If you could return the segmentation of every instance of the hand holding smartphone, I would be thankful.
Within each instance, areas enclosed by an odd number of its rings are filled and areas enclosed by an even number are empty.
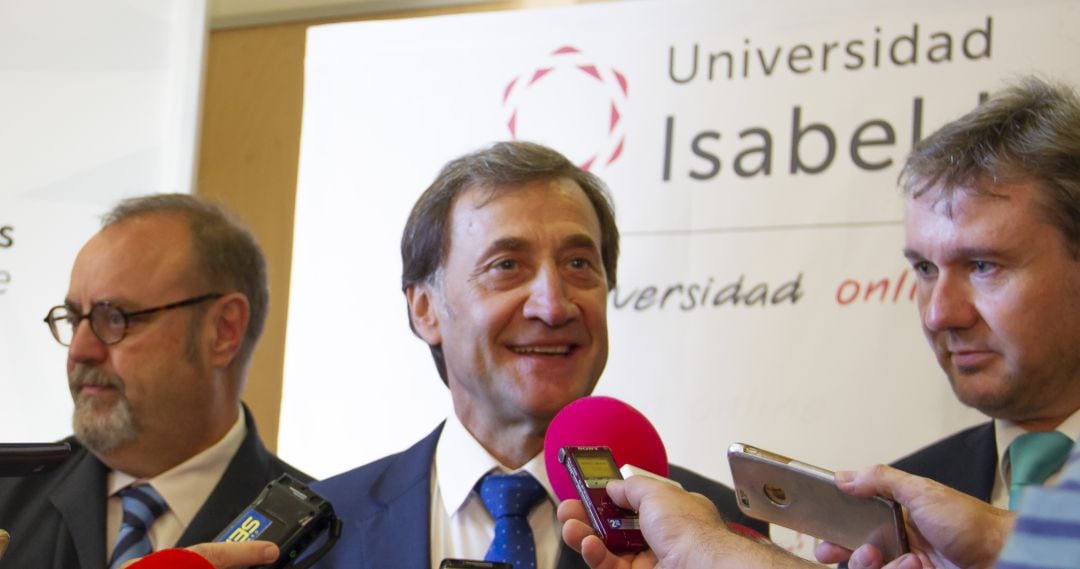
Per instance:
[[[615,553],[626,553],[646,550],[648,546],[640,530],[640,523],[636,512],[616,505],[607,494],[606,487],[609,481],[623,479],[612,455],[610,448],[603,446],[569,446],[559,449],[559,460],[565,466],[587,512],[593,528],[609,550]]]
[[[853,550],[866,543],[874,544],[888,562],[909,551],[900,505],[880,497],[865,498],[848,495],[836,486],[833,472],[746,444],[735,443],[727,450],[739,508],[749,516],[819,538]]]

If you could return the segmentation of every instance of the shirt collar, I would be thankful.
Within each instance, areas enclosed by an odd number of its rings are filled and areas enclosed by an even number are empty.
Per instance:
[[[1021,427],[1007,420],[995,419],[995,434],[996,438],[999,469],[1003,481],[1007,486],[1011,464],[1008,459],[1007,451],[1009,446],[1016,438],[1028,432]],[[1070,440],[1077,441],[1080,436],[1080,410],[1077,410],[1058,426],[1055,430],[1067,436]]]
[[[122,489],[137,483],[148,483],[163,497],[173,515],[174,513],[186,529],[189,525],[219,481],[232,458],[239,449],[246,435],[245,414],[241,408],[236,422],[220,440],[205,450],[174,467],[150,479],[138,479],[129,474],[115,470],[109,473],[107,484],[108,495],[112,496]]]
[[[438,442],[435,454],[435,476],[446,512],[452,517],[465,505],[477,483],[484,475],[493,470],[507,473],[528,472],[542,485],[553,503],[558,503],[547,476],[543,452],[537,454],[519,469],[515,470],[504,466],[496,459],[476,440],[455,415],[451,414],[444,426]]]

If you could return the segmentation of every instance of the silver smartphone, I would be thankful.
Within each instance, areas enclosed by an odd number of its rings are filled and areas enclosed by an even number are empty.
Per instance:
[[[907,552],[908,547],[900,505],[880,497],[861,498],[846,494],[835,485],[833,472],[746,444],[736,443],[729,446],[728,455],[739,507],[747,515],[852,549],[867,543],[875,545],[882,553],[887,562]]]

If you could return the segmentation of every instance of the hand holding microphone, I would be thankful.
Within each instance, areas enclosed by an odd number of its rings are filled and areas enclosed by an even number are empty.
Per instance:
[[[283,475],[267,485],[256,499],[229,524],[212,543],[201,543],[185,549],[167,549],[147,556],[128,565],[123,569],[236,569],[250,567],[264,569],[308,569],[335,545],[341,533],[342,524],[335,514],[331,504],[305,485],[287,475]],[[310,552],[305,551],[324,534],[322,545]]]
[[[731,538],[741,541],[747,541],[729,532],[712,502],[702,495],[687,492],[669,484],[646,477],[636,476],[624,481],[612,481],[606,489],[615,504],[638,511],[642,532],[651,549],[635,553],[614,554],[595,533],[588,523],[585,509],[580,501],[568,500],[561,503],[558,509],[558,519],[564,523],[562,534],[564,541],[581,554],[586,563],[594,569],[647,569],[659,565],[685,567],[710,567],[713,559],[708,552],[707,544],[724,544]],[[713,533],[717,536],[703,539],[704,535]]]
[[[766,538],[749,527],[725,523],[712,501],[702,495],[685,491],[676,483],[666,478],[669,471],[666,451],[656,429],[641,413],[626,403],[609,397],[594,396],[580,399],[564,407],[551,422],[545,440],[545,459],[548,475],[553,489],[562,502],[558,511],[559,520],[564,522],[563,539],[569,546],[582,553],[584,561],[595,569],[648,569],[661,563],[665,566],[682,567],[713,566],[717,548],[738,553],[740,562],[751,556],[760,556],[762,568],[784,561],[787,553],[772,546],[764,547],[759,542],[767,542]],[[559,461],[559,450],[567,447],[609,447],[613,458],[627,480],[611,480],[606,493],[617,506],[637,511],[641,531],[650,549],[634,552],[615,553],[619,545],[612,546],[599,537],[566,469]]]
[[[630,465],[665,478],[669,472],[666,450],[654,426],[635,408],[615,398],[602,396],[591,396],[579,399],[565,406],[552,420],[545,435],[544,449],[546,470],[553,490],[560,500],[577,499],[578,495],[570,476],[559,459],[559,452],[563,447],[580,446],[604,446],[609,448],[617,466]]]

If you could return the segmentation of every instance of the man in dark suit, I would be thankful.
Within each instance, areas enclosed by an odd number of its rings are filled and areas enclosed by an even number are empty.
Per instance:
[[[305,480],[310,479],[277,458],[263,446],[251,417],[239,401],[250,359],[265,320],[268,301],[265,260],[254,238],[219,208],[187,195],[158,195],[124,201],[105,217],[103,228],[82,248],[75,262],[65,303],[50,310],[46,320],[56,340],[68,348],[67,370],[74,403],[72,455],[52,473],[15,479],[0,479],[0,525],[12,534],[2,566],[53,569],[98,569],[118,566],[151,550],[210,541],[271,481],[284,472]]]
[[[958,399],[994,419],[938,442],[895,463],[901,470],[933,479],[1002,508],[1016,506],[1019,486],[1053,481],[1080,430],[1080,169],[1080,103],[1073,90],[1031,78],[985,102],[972,112],[940,129],[913,149],[904,170],[906,254],[918,276],[917,301],[924,332]],[[1021,481],[1014,475],[1015,455],[1037,446],[1046,447],[1049,477]]]
[[[904,506],[911,552],[891,561],[884,569],[936,567],[1076,567],[1076,510],[1080,452],[1073,440],[1080,431],[1080,126],[1080,99],[1072,89],[1031,78],[1007,89],[918,144],[904,167],[906,255],[918,276],[918,305],[924,331],[959,400],[994,418],[992,422],[966,429],[899,461],[896,466],[922,478],[882,466],[837,474],[837,486],[851,495],[888,497]],[[650,480],[632,480],[609,485],[608,492],[618,504],[640,510],[642,530],[653,550],[618,557],[593,535],[580,502],[568,501],[559,507],[566,541],[584,553],[591,566],[612,569],[678,565],[683,567],[800,568],[821,567],[777,549],[735,537],[707,503]],[[872,544],[852,552],[826,542],[815,551],[821,563],[849,562],[849,567],[882,568],[883,558]],[[1064,471],[1056,489],[1038,487],[1055,483],[1055,471]],[[1036,487],[1021,501],[1024,486]],[[1005,509],[1010,503],[1020,517]]]
[[[607,361],[606,303],[615,281],[619,239],[611,203],[602,182],[554,151],[532,143],[501,143],[450,162],[414,206],[402,236],[403,284],[413,331],[429,345],[440,375],[449,388],[455,413],[441,426],[410,449],[330,479],[313,487],[333,502],[345,525],[340,542],[318,566],[324,569],[393,567],[408,568],[437,567],[443,558],[507,560],[544,569],[585,566],[579,555],[564,547],[542,454],[543,440],[550,421],[568,403],[591,393]],[[722,511],[741,520],[731,489],[674,466],[671,475],[689,489],[708,494]],[[519,513],[500,515],[489,488],[505,488],[504,483],[533,498]],[[521,547],[529,551],[526,557],[505,557],[493,537],[509,527],[528,535]]]

